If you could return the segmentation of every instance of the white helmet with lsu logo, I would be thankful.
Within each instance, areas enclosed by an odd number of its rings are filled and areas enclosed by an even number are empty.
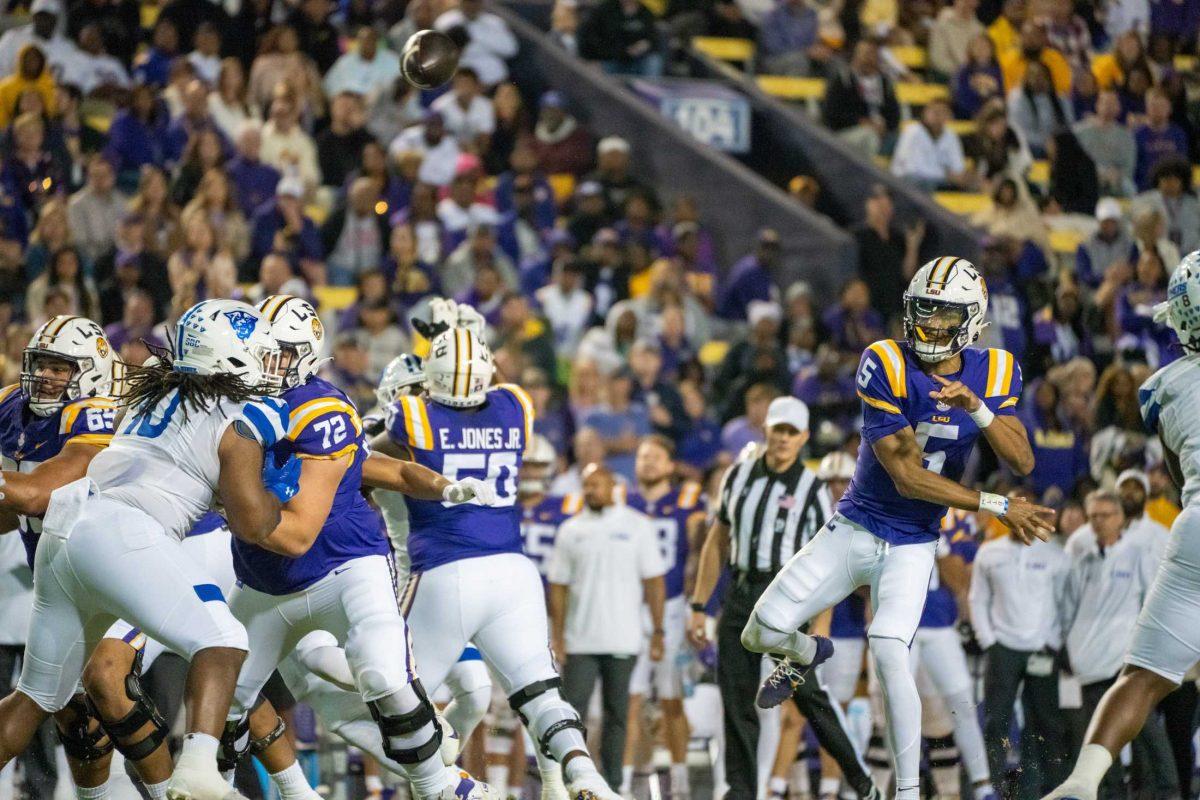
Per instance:
[[[81,398],[105,395],[111,391],[116,357],[100,326],[92,320],[80,316],[60,315],[51,319],[38,328],[23,351],[20,381],[22,389],[29,398],[29,407],[36,416],[47,417],[68,403]],[[70,376],[62,378],[48,374],[47,361],[68,362],[72,367]]]
[[[321,358],[325,336],[324,328],[313,306],[301,298],[290,295],[271,295],[259,302],[256,307],[270,326],[270,333],[284,352],[285,361],[289,350],[294,351],[291,362],[283,377],[284,390],[294,388],[307,382],[329,358]]]
[[[479,335],[473,331],[463,328],[453,328],[438,334],[431,343],[429,353],[424,362],[424,370],[427,394],[431,400],[440,404],[453,407],[471,407],[483,404],[495,370],[492,353]]]
[[[965,259],[946,255],[928,262],[917,271],[904,295],[904,333],[917,356],[926,362],[940,362],[952,357],[977,340],[986,326],[988,295],[985,283],[977,268]]]

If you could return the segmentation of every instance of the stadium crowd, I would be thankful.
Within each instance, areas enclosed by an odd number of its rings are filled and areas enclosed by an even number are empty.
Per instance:
[[[519,46],[509,27],[480,0],[241,0],[173,0],[160,7],[128,0],[37,0],[11,9],[0,44],[0,379],[15,383],[32,329],[56,314],[81,314],[99,321],[124,361],[141,363],[183,311],[199,299],[294,294],[320,302],[330,340],[326,376],[367,410],[388,360],[419,345],[408,319],[432,296],[454,297],[483,313],[500,372],[530,392],[537,428],[560,455],[552,495],[580,492],[579,465],[598,460],[632,483],[637,445],[650,433],[666,437],[676,450],[679,477],[709,486],[747,445],[762,442],[768,405],[778,396],[798,396],[811,411],[809,457],[858,448],[855,368],[866,345],[900,332],[902,290],[922,259],[923,228],[900,228],[886,186],[870,188],[855,234],[860,271],[827,303],[802,282],[778,285],[779,234],[763,228],[754,250],[723,264],[692,198],[645,182],[630,165],[636,142],[592,134],[559,91],[535,95],[509,80],[507,63]],[[1200,15],[1196,0],[1006,0],[905,0],[671,0],[655,11],[635,0],[557,1],[550,33],[557,42],[615,73],[661,74],[678,44],[697,32],[755,38],[760,72],[825,77],[824,122],[866,157],[888,157],[891,172],[923,188],[971,188],[991,198],[972,220],[980,232],[991,323],[980,345],[1006,348],[1022,366],[1026,389],[1021,408],[1038,464],[1028,479],[1015,479],[983,448],[965,482],[997,492],[1023,491],[1058,509],[1063,542],[1086,525],[1102,528],[1083,500],[1095,488],[1116,488],[1127,523],[1170,525],[1179,500],[1139,415],[1137,389],[1150,372],[1179,355],[1171,334],[1152,314],[1181,255],[1200,247],[1200,204],[1192,190],[1192,162],[1200,145],[1177,55],[1196,54]],[[1166,725],[1172,750],[1134,757],[1133,788],[1153,797],[1192,796],[1197,689],[1189,683]],[[444,92],[421,92],[401,79],[398,53],[411,33],[431,26],[446,31],[463,47],[460,69]],[[929,49],[928,76],[951,90],[903,125],[893,84],[911,75],[891,50],[912,43]],[[1022,747],[1021,762],[1070,763],[1066,731],[1060,747]],[[1050,232],[1064,226],[1086,231],[1073,258],[1054,253]],[[1005,765],[1009,729],[990,726],[988,752]],[[1053,631],[1016,649],[1056,651],[1070,631]],[[1037,797],[1039,787],[992,775],[1008,796]],[[1057,691],[1025,696],[1025,721],[1041,718],[1029,705],[1058,703]],[[792,185],[798,202],[810,202],[820,186],[804,175]],[[1048,188],[1029,178],[1035,158],[1051,161]],[[1004,537],[998,521],[979,519],[980,538]],[[975,121],[970,134],[956,133],[954,117]],[[20,632],[5,630],[7,650],[20,647]],[[1041,677],[1070,667],[1059,657]],[[1053,604],[1027,612],[1054,617]]]

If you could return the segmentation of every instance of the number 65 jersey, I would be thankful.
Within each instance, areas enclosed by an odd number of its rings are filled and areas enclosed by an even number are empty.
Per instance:
[[[960,481],[969,455],[981,431],[965,410],[931,399],[930,394],[943,386],[923,370],[920,360],[907,345],[888,339],[873,343],[863,352],[857,374],[857,391],[863,407],[862,440],[851,485],[839,503],[838,512],[880,538],[894,544],[934,541],[939,537],[940,522],[948,508],[929,502],[903,497],[873,451],[873,443],[906,427],[912,428],[923,451],[925,467],[953,481]],[[1015,415],[1023,384],[1020,368],[1011,354],[1005,350],[968,348],[961,351],[962,363],[959,373],[942,376],[951,381],[962,381],[996,416]]]
[[[468,408],[449,407],[414,396],[402,396],[387,408],[387,431],[390,439],[410,450],[413,460],[452,481],[472,477],[486,481],[496,489],[497,505],[485,508],[476,501],[454,506],[440,501],[407,499],[410,516],[409,551],[413,572],[421,572],[459,560],[502,553],[521,553],[523,543],[520,529],[521,511],[516,502],[517,477],[525,447],[532,433],[534,414],[531,400],[522,388],[507,383],[489,389],[484,404]]]

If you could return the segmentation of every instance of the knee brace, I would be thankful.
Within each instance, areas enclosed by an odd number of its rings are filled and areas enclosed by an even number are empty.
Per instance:
[[[250,736],[247,751],[251,756],[256,756],[262,753],[276,741],[283,736],[287,728],[286,724],[282,717],[277,716],[276,725],[270,732],[261,737],[257,738]]]
[[[217,760],[218,770],[222,773],[228,773],[235,770],[241,758],[248,749],[249,745],[249,714],[243,714],[240,718],[227,720],[220,739]]]
[[[113,751],[114,744],[99,719],[94,714],[84,695],[76,695],[68,702],[67,707],[73,714],[73,719],[64,727],[58,727],[58,737],[67,755],[78,762],[89,763],[99,760]],[[93,731],[91,724],[93,720],[98,723]]]
[[[953,735],[939,737],[930,737],[926,739],[929,765],[931,769],[948,768],[957,768],[960,762],[960,755]]]
[[[386,713],[380,706],[380,701],[371,701],[366,703],[382,735],[384,752],[393,760],[400,764],[413,764],[425,761],[440,751],[442,743],[442,730],[437,721],[436,714],[418,678],[410,684],[418,702],[415,709],[401,713]],[[395,740],[413,736],[426,726],[432,724],[433,734],[427,742],[411,747],[404,746]]]
[[[510,695],[509,704],[534,736],[541,751],[547,758],[555,758],[551,744],[553,737],[564,732],[575,730],[586,740],[586,729],[575,710],[561,696],[558,691],[562,680],[556,676],[550,679],[534,682]]]
[[[112,721],[104,719],[92,705],[92,711],[118,751],[127,759],[135,762],[145,759],[159,747],[169,734],[165,719],[152,700],[144,691],[140,678],[141,653],[139,652],[132,670],[125,678],[125,689],[127,697],[134,703],[134,707],[121,719]],[[148,724],[152,726],[150,733],[136,741],[124,741],[134,736]]]

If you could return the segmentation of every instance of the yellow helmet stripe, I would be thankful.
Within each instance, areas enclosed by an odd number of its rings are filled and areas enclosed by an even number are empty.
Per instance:
[[[466,372],[463,391],[464,396],[470,393],[471,382],[473,367],[473,339],[469,332],[464,330],[463,333],[463,338],[466,343]]]
[[[270,312],[264,312],[268,322],[274,322],[285,306],[289,301],[296,298],[291,295],[278,295],[278,303],[272,308]]]

